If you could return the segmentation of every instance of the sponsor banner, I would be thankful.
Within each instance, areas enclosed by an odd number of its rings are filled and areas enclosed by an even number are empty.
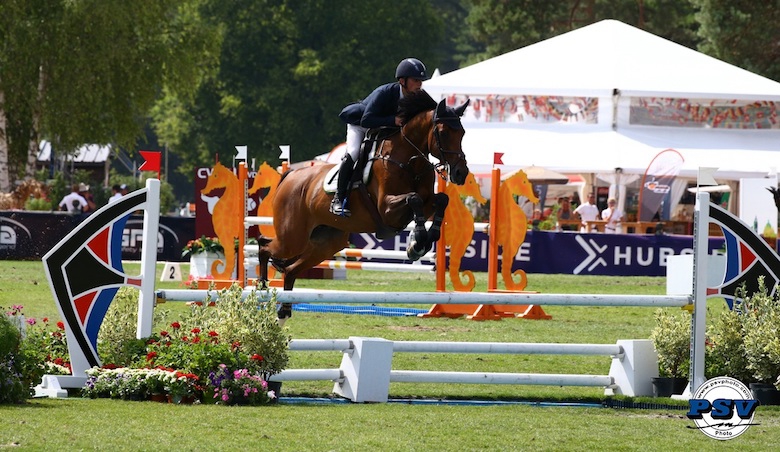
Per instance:
[[[666,276],[666,259],[672,255],[693,254],[693,236],[586,234],[559,232],[529,231],[525,242],[519,247],[512,270],[521,269],[528,273],[627,276]],[[473,239],[462,260],[461,270],[487,271],[488,235],[482,232],[475,232]],[[409,234],[405,233],[390,239],[379,241],[371,234],[351,234],[351,242],[358,248],[402,251],[406,249]],[[709,238],[709,252],[715,255],[722,247],[724,242],[722,238]],[[376,262],[392,262],[387,260],[372,259]],[[499,261],[503,257],[499,247]]]
[[[86,216],[63,213],[19,211],[0,211],[0,259],[9,260],[16,259],[20,260],[39,259],[50,250],[64,237],[74,229]],[[195,238],[195,227],[194,218],[182,217],[163,217],[159,220],[157,261],[185,261],[181,256],[181,251],[188,241]],[[131,215],[124,227],[122,239],[122,260],[139,260],[141,255],[143,215]]]

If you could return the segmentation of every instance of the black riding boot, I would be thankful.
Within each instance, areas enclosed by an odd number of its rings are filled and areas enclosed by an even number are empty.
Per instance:
[[[333,198],[330,208],[330,212],[339,216],[349,217],[351,214],[350,210],[346,207],[347,199],[346,193],[351,180],[354,168],[354,162],[350,155],[346,154],[343,159],[339,171],[336,193]]]

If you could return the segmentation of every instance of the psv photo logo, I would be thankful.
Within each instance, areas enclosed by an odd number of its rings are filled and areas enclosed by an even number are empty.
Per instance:
[[[751,391],[741,382],[731,377],[717,377],[706,381],[698,388],[694,397],[689,402],[688,418],[694,420],[695,427],[711,438],[722,440],[727,440],[735,438],[743,433],[752,425],[752,421],[759,401],[753,399]]]

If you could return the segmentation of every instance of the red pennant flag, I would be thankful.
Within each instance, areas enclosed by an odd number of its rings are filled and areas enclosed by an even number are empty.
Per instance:
[[[494,164],[497,165],[503,165],[502,158],[504,154],[505,153],[501,153],[497,152],[495,153],[494,154]]]
[[[157,151],[147,151],[139,150],[140,154],[145,161],[139,168],[139,170],[144,171],[156,171],[158,174],[158,179],[160,178],[161,160],[161,152]]]

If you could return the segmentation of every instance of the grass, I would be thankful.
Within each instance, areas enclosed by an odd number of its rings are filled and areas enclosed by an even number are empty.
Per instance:
[[[245,448],[276,450],[473,450],[477,449],[506,450],[697,450],[714,447],[745,450],[766,450],[780,441],[780,408],[759,407],[754,421],[758,423],[736,440],[717,443],[694,429],[682,410],[634,410],[524,406],[446,406],[390,404],[284,405],[267,407],[175,406],[151,403],[71,398],[64,400],[34,400],[24,406],[0,406],[0,446],[20,445],[34,449],[111,447],[120,450],[144,450],[163,444],[174,450]],[[653,308],[589,308],[549,306],[543,309],[554,318],[549,321],[509,320],[478,322],[461,319],[424,319],[296,312],[287,325],[294,338],[345,338],[351,335],[407,340],[613,343],[618,339],[648,338],[653,325]],[[404,354],[394,356],[393,369],[607,374],[609,357]],[[390,389],[391,397],[425,398],[572,401],[603,401],[603,389],[500,385],[446,385],[393,383]],[[23,304],[28,315],[58,317],[40,262],[0,262],[0,306]],[[560,275],[529,275],[529,289],[545,293],[605,293],[664,294],[664,278],[638,277],[603,277]],[[347,281],[300,280],[297,286],[326,289],[408,291],[428,291],[435,285],[431,275],[350,272]],[[341,359],[340,353],[293,353],[289,368],[337,367]],[[286,382],[282,395],[329,396],[332,382]],[[182,303],[167,303],[161,307],[173,311],[187,309]],[[477,289],[486,287],[486,274],[477,274]],[[161,288],[179,288],[179,283],[157,283]],[[710,308],[719,310],[724,303],[715,301]],[[128,265],[128,272],[138,272],[138,266]]]

